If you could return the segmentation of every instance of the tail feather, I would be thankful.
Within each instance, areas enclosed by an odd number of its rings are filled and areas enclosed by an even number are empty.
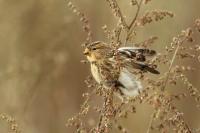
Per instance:
[[[149,72],[153,73],[154,74],[160,74],[160,72],[153,68],[148,66],[146,66],[145,69],[146,70]]]
[[[146,64],[137,62],[136,64],[136,62],[132,62],[132,66],[137,69],[140,69],[141,70],[150,72],[154,74],[160,74],[160,72]]]

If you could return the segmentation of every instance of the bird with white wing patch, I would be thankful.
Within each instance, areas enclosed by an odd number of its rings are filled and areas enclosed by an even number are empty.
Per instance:
[[[90,44],[86,46],[84,53],[87,57],[87,58],[91,65],[91,72],[94,78],[97,82],[97,83],[101,84],[106,88],[112,88],[113,86],[120,91],[120,94],[126,96],[130,97],[137,96],[139,93],[143,88],[141,83],[136,76],[132,71],[133,70],[138,70],[141,72],[149,72],[155,74],[159,74],[159,71],[158,71],[153,67],[150,64],[146,63],[146,57],[156,55],[156,51],[147,49],[146,48],[128,47],[121,47],[117,49],[117,52],[107,44],[103,42],[99,41]]]

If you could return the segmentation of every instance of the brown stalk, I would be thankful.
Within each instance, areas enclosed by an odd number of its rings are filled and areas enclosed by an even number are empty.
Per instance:
[[[116,0],[106,0],[107,2],[109,2],[110,5],[112,5],[112,3],[115,4],[116,7],[113,7],[117,9],[117,17],[119,17],[123,26],[124,26],[125,29],[128,30],[128,26],[122,13],[121,10]],[[111,3],[111,2],[113,2]],[[111,7],[112,8],[112,7]]]
[[[154,120],[154,117],[156,113],[156,112],[155,110],[152,114],[150,119],[148,128],[146,133],[150,133],[151,128]]]
[[[178,52],[180,45],[184,43],[183,42],[187,39],[185,37],[179,44],[178,42],[176,49],[174,53],[171,61],[170,64],[167,74],[166,80],[165,80],[163,85],[161,89],[161,91],[164,91],[166,87],[167,83],[169,79],[170,73],[172,69],[173,64],[175,60],[175,58]]]
[[[128,30],[126,38],[125,43],[126,44],[134,28],[135,27],[137,18],[141,9],[142,1],[144,0],[140,0],[140,2],[136,1],[137,9],[135,16],[128,27]]]
[[[141,8],[142,2],[144,0],[140,0],[139,4],[138,1],[136,1],[137,9],[135,16],[128,27],[129,31],[135,23],[137,18],[139,14],[139,12]]]

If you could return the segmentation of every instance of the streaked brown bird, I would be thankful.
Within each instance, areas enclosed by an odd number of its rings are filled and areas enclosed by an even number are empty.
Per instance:
[[[128,47],[121,47],[116,50],[115,50],[105,43],[100,41],[98,41],[90,44],[86,46],[84,53],[87,57],[87,58],[91,65],[91,72],[94,78],[97,82],[97,83],[101,84],[106,88],[110,88],[114,87],[118,89],[121,93],[120,94],[125,96],[129,96],[130,97],[138,95],[139,93],[143,88],[141,83],[136,76],[132,71],[137,69],[138,70],[144,72],[149,72],[155,74],[159,74],[159,71],[155,70],[150,64],[145,63],[146,61],[146,57],[150,56],[151,57],[155,55],[156,55],[156,51],[147,49],[146,48]]]

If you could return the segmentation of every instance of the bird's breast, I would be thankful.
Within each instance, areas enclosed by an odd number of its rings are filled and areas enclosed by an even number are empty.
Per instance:
[[[102,80],[100,75],[98,67],[94,64],[91,64],[91,71],[92,75],[96,81],[100,84]]]

